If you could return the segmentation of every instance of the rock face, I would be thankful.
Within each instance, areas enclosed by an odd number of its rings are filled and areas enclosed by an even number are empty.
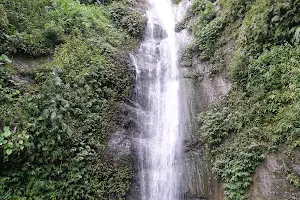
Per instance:
[[[229,92],[230,86],[226,78],[226,73],[220,73],[212,76],[209,64],[199,60],[195,54],[192,60],[192,67],[183,67],[181,70],[183,75],[182,86],[182,97],[184,101],[183,111],[185,119],[184,130],[186,134],[185,149],[185,154],[186,174],[184,175],[185,183],[184,191],[188,200],[223,200],[225,196],[223,187],[221,183],[212,172],[210,162],[206,159],[204,149],[199,138],[199,127],[192,123],[199,113],[208,109],[208,105]],[[265,161],[257,168],[256,172],[253,176],[253,184],[246,190],[250,200],[292,200],[300,199],[300,189],[291,184],[287,178],[288,174],[293,173],[300,181],[300,149],[294,151],[294,156],[290,157],[283,153],[285,150],[279,150],[278,153],[268,155]],[[200,74],[203,76],[190,76],[191,71],[195,74]]]
[[[186,135],[185,146],[185,158],[186,174],[183,175],[184,179],[183,190],[185,194],[185,199],[192,200],[222,200],[225,198],[224,191],[222,184],[212,172],[210,162],[205,155],[205,150],[200,141],[199,127],[194,123],[198,113],[208,110],[208,104],[217,100],[222,96],[228,93],[230,89],[230,85],[228,81],[226,72],[218,70],[218,67],[212,66],[205,60],[201,61],[201,57],[196,50],[191,49],[186,58],[181,60],[181,74],[182,76],[181,97],[183,101],[182,110],[184,121],[182,129]],[[279,150],[278,153],[268,155],[266,159],[257,169],[253,177],[253,184],[246,190],[250,200],[285,200],[300,199],[300,189],[289,182],[287,176],[292,173],[298,180],[300,186],[300,150],[295,151],[295,156],[291,158],[284,154],[284,150]],[[217,50],[224,54],[224,64],[219,69],[223,69],[230,65],[232,60],[235,43],[235,38],[222,36],[225,45]],[[187,27],[185,20],[180,23],[176,26],[178,33]],[[220,12],[220,7],[217,6],[215,11]],[[217,5],[215,1],[214,5]]]
[[[130,156],[131,154],[131,142],[129,138],[128,139],[129,132],[128,134],[125,130],[121,130],[119,131],[118,131],[113,134],[112,135],[108,144],[109,150],[111,154],[115,161],[121,160],[120,159],[124,156]]]
[[[24,88],[30,87],[33,83],[34,82],[31,76],[33,71],[40,65],[44,64],[50,61],[51,59],[51,57],[50,56],[46,56],[35,58],[31,58],[26,55],[22,53],[17,53],[19,54],[14,55],[12,59],[12,64],[14,68],[18,73],[11,78],[15,81],[15,83]]]
[[[207,110],[209,104],[217,100],[222,96],[228,93],[229,89],[229,85],[224,72],[217,75],[212,75],[211,71],[211,67],[207,62],[199,60],[199,52],[191,50],[187,55],[189,59],[181,59],[180,63],[181,69],[181,101],[182,102],[181,109],[182,125],[181,129],[185,136],[185,153],[184,157],[185,173],[183,176],[183,194],[185,194],[185,199],[192,200],[207,200],[209,199],[220,200],[224,198],[222,186],[218,182],[211,170],[210,162],[207,159],[205,155],[204,148],[200,140],[199,128],[196,124],[197,115],[201,112]],[[189,27],[188,23],[192,23],[195,21],[187,13],[186,17],[178,24],[186,24],[182,27]],[[183,31],[189,31],[186,29],[177,29],[179,33]],[[190,33],[189,41],[193,40]],[[184,52],[182,52],[183,58],[184,56]]]
[[[230,86],[226,78],[226,74],[222,73],[212,76],[210,73],[210,67],[204,62],[200,62],[194,55],[192,67],[188,68],[182,68],[182,73],[184,77],[190,77],[188,74],[192,71],[202,74],[202,78],[183,78],[182,83],[182,97],[185,103],[183,107],[184,117],[186,118],[184,131],[186,132],[185,151],[185,165],[186,163],[185,185],[184,189],[188,200],[224,200],[224,190],[220,182],[211,171],[210,161],[206,159],[204,149],[199,138],[199,128],[192,123],[200,112],[208,109],[208,104],[213,102],[223,95],[229,92]],[[253,184],[246,190],[250,200],[287,200],[300,199],[300,189],[296,187],[288,181],[287,177],[288,173],[294,173],[299,179],[300,175],[300,149],[298,149],[292,158],[283,153],[285,150],[279,150],[278,153],[268,155],[265,161],[257,168],[256,172],[253,176]]]
[[[220,185],[211,171],[211,167],[209,161],[206,159],[204,149],[200,141],[199,127],[192,123],[196,121],[197,114],[208,109],[208,105],[218,99],[229,91],[229,85],[225,75],[223,74],[212,76],[210,72],[210,66],[206,63],[198,60],[196,55],[194,55],[192,60],[192,66],[188,68],[181,68],[183,78],[182,81],[182,94],[183,104],[182,111],[185,123],[183,129],[186,134],[185,151],[185,162],[187,174],[184,176],[185,182],[185,188],[187,199],[192,200],[212,199],[216,200],[220,200],[224,198],[222,186]],[[190,76],[191,72],[195,74],[201,74],[201,76]]]
[[[163,30],[161,26],[158,24],[154,24],[154,28],[153,32],[155,40],[156,39],[162,39],[167,38],[167,34],[165,30]]]
[[[225,72],[213,73],[212,67],[205,61],[201,61],[199,54],[194,52],[191,60],[185,60],[181,62],[181,98],[182,102],[181,113],[182,120],[181,130],[185,137],[185,146],[184,165],[186,173],[182,175],[183,179],[182,189],[183,199],[192,200],[223,200],[225,196],[223,186],[211,170],[212,166],[207,158],[199,136],[199,127],[194,124],[197,114],[208,109],[208,105],[229,92],[230,86]],[[300,199],[300,190],[298,189],[287,180],[286,168],[293,173],[300,177],[300,151],[297,151],[293,160],[283,154],[270,154],[264,162],[258,167],[256,172],[253,176],[253,182],[247,191],[250,200],[279,200]],[[134,120],[134,116],[129,108],[127,117],[133,123],[124,123],[132,125],[124,125],[125,130],[120,130],[113,134],[109,145],[114,159],[119,159],[124,156],[132,156],[137,155],[133,146],[135,134],[138,134],[138,125]],[[137,173],[133,174],[133,183],[127,196],[126,200],[139,200],[139,178]],[[229,41],[222,51],[226,52],[225,65],[228,66],[232,58],[231,54],[234,48],[234,41]],[[155,25],[155,38],[163,38],[167,37],[165,32],[159,25]],[[178,34],[182,31],[188,31],[183,28],[178,28]],[[184,0],[182,5],[187,4],[188,0]],[[185,20],[177,26],[187,23]],[[182,43],[182,48],[186,45]],[[137,168],[134,169],[136,173]]]
[[[253,183],[248,189],[249,199],[253,200],[257,200],[261,199],[266,200],[285,200],[300,199],[300,190],[293,185],[288,181],[287,176],[289,173],[293,173],[299,176],[300,160],[300,150],[297,150],[294,157],[292,159],[283,153],[276,153],[268,155],[265,161],[257,168],[256,172],[253,176]]]

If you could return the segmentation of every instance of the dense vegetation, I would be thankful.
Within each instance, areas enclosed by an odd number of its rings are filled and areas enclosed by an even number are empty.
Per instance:
[[[118,103],[126,102],[131,92],[133,78],[128,69],[126,59],[126,51],[134,48],[143,30],[143,26],[145,21],[139,13],[125,6],[129,2],[123,1],[84,1],[78,2],[74,0],[0,0],[0,63],[0,177],[0,193],[1,199],[13,200],[30,199],[123,199],[130,183],[132,172],[131,158],[126,157],[117,162],[112,161],[107,152],[107,142],[110,134],[118,128],[119,123],[115,116]],[[17,52],[31,57],[50,56],[50,61],[40,66],[23,69],[15,67],[10,58]],[[19,80],[31,80],[24,83]]]
[[[226,198],[232,200],[241,200],[247,198],[245,191],[252,181],[251,176],[258,166],[264,159],[269,152],[276,151],[284,147],[288,155],[292,155],[294,149],[300,146],[300,98],[299,94],[300,86],[300,49],[299,45],[300,37],[300,0],[221,0],[217,2],[201,0],[195,0],[191,10],[192,14],[198,17],[197,23],[192,27],[195,38],[195,43],[184,55],[190,60],[189,52],[200,52],[200,57],[204,62],[208,62],[215,73],[227,72],[231,85],[231,92],[221,100],[213,105],[209,111],[202,113],[199,119],[201,126],[200,136],[207,148],[213,164],[213,170],[224,182]],[[288,174],[289,181],[299,187],[299,178],[294,174]]]

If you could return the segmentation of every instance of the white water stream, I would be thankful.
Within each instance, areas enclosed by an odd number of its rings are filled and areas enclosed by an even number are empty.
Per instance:
[[[178,64],[178,55],[180,44],[178,36],[175,32],[175,27],[176,19],[182,17],[185,13],[180,10],[172,4],[171,0],[148,0],[149,8],[147,12],[148,22],[145,38],[138,52],[132,57],[136,67],[137,77],[137,99],[144,111],[138,115],[138,119],[142,125],[142,134],[138,141],[139,155],[139,163],[141,190],[141,200],[180,200],[180,193],[182,169],[182,147],[183,137],[180,131],[180,115],[179,117],[180,105],[179,94],[180,82]]]

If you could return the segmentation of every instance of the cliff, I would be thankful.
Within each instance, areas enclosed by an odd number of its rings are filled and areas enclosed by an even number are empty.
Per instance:
[[[187,193],[190,199],[299,199],[299,174],[297,170],[299,166],[298,102],[299,98],[298,92],[299,86],[297,79],[300,64],[299,53],[299,1],[285,1],[226,0],[212,1],[196,0],[193,4],[190,16],[179,26],[190,30],[194,37],[194,41],[185,51],[182,56],[182,66],[187,75],[189,86],[193,90],[188,94],[190,98],[192,122],[190,134],[187,139],[188,177],[189,182]]]

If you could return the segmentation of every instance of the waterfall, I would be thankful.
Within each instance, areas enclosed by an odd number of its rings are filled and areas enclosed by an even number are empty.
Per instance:
[[[178,54],[180,45],[178,42],[178,36],[175,32],[175,28],[177,8],[173,5],[171,0],[148,0],[149,8],[147,12],[148,21],[144,40],[139,49],[132,58],[136,68],[137,77],[136,81],[137,99],[144,111],[138,114],[138,119],[142,127],[141,134],[137,142],[139,153],[139,168],[141,188],[141,200],[175,200],[180,199],[180,189],[182,170],[182,143],[183,137],[180,131],[180,118],[179,114],[180,106],[179,95],[180,81],[178,65]]]

